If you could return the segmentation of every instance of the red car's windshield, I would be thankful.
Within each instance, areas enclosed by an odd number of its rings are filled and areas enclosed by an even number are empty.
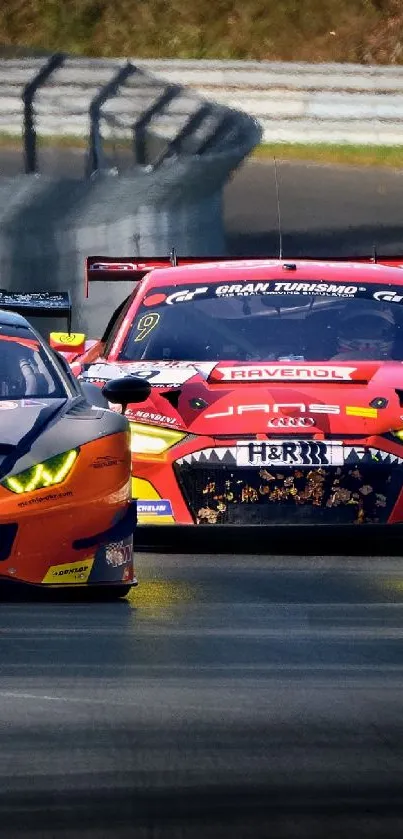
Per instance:
[[[334,286],[327,283],[276,283],[268,281],[244,284],[234,283],[220,286],[216,283],[184,288],[177,286],[150,291],[142,301],[119,355],[119,360],[214,360],[219,359],[305,361],[328,360],[403,360],[403,289],[399,287],[375,286],[364,288],[346,284]],[[276,286],[280,287],[279,293],[271,289]],[[284,292],[285,285],[292,288]]]

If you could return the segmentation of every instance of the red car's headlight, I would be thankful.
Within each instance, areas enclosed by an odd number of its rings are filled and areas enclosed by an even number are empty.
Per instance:
[[[170,429],[153,426],[134,422],[130,422],[131,432],[131,453],[148,454],[158,455],[163,453],[180,441],[186,436],[186,432],[182,432]]]

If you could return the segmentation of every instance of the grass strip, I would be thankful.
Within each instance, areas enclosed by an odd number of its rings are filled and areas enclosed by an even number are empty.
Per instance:
[[[377,146],[345,144],[324,144],[280,143],[263,143],[255,148],[251,156],[252,160],[270,161],[275,157],[280,160],[296,160],[334,165],[344,165],[374,167],[385,167],[399,169],[403,169],[403,146]],[[83,149],[88,148],[88,139],[74,135],[58,136],[37,136],[38,148]],[[22,139],[21,135],[0,132],[0,149],[22,150]],[[113,151],[114,147],[117,149],[130,148],[132,144],[128,139],[113,140],[108,139],[104,141],[104,151]]]
[[[291,143],[277,143],[267,144],[258,145],[252,154],[252,159],[263,160],[269,160],[275,157],[282,160],[300,160],[320,163],[372,167],[385,167],[398,169],[403,168],[403,146],[373,146],[346,144],[313,144]]]

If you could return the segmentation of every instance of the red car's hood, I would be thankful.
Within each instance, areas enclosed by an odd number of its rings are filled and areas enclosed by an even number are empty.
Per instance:
[[[128,415],[131,420],[187,430],[197,435],[220,436],[226,435],[311,433],[370,436],[403,427],[403,364],[399,362],[318,362],[314,363],[288,362],[167,362],[99,362],[87,366],[81,378],[102,381],[128,374],[145,376],[152,386],[151,396],[145,404],[129,406]]]

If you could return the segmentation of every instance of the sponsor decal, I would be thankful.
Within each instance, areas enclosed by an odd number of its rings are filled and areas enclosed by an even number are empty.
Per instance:
[[[236,448],[236,465],[245,467],[258,466],[309,466],[343,465],[344,461],[343,445],[342,441],[325,442],[308,440],[269,440],[263,441],[238,441]]]
[[[367,288],[354,285],[339,284],[339,285],[322,282],[275,282],[262,282],[239,284],[241,283],[224,285],[216,287],[216,296],[220,297],[261,295],[270,294],[296,294],[300,295],[308,294],[352,297],[359,292],[365,292]]]
[[[17,507],[25,507],[50,501],[60,500],[62,498],[66,497],[70,497],[74,494],[71,490],[63,492],[55,493],[50,493],[44,496],[39,496],[41,497],[34,496],[28,500],[19,502]]]
[[[211,419],[234,416],[239,416],[251,412],[261,412],[269,414],[278,414],[281,412],[293,411],[302,414],[340,415],[345,410],[346,416],[351,416],[376,419],[378,416],[378,411],[375,407],[347,406],[343,409],[340,405],[292,403],[275,403],[271,404],[255,404],[239,405],[235,406],[231,405],[224,411],[204,414],[204,418]],[[269,421],[268,425],[271,427],[278,427],[283,424],[283,420],[288,424],[298,426],[298,418],[290,417],[276,417]],[[315,419],[307,417],[308,425],[315,425]],[[306,424],[304,419],[301,427]]]
[[[51,292],[28,292],[6,291],[2,289],[0,292],[0,309],[4,307],[27,307],[37,309],[67,309],[69,301],[68,293],[64,292],[57,293]]]
[[[83,373],[82,380],[102,383],[115,378],[123,378],[130,375],[134,375],[147,380],[152,387],[180,387],[187,381],[199,373],[206,378],[215,366],[216,362],[198,364],[186,362],[164,361],[160,362],[130,362],[125,364],[100,362],[89,365],[88,369]]]
[[[380,301],[397,303],[401,303],[403,300],[403,293],[399,294],[390,290],[381,290],[376,292],[375,292],[373,296],[376,300]]]
[[[108,380],[107,378],[102,379],[89,376],[85,373],[78,375],[78,380],[81,381],[89,382],[90,383],[95,384],[100,387],[104,386]]]
[[[247,440],[239,441],[238,446],[245,447],[254,445],[255,462],[250,463],[248,454],[243,451],[242,455],[238,454],[241,462],[237,462],[237,445],[212,448],[206,448],[181,457],[175,462],[181,466],[216,466],[222,463],[229,468],[236,465],[252,467],[261,465],[258,455],[261,451],[262,443],[276,447],[283,443],[296,443],[300,445],[302,441],[315,447],[318,441],[311,440],[305,441],[279,438],[267,441]],[[361,446],[348,446],[343,444],[343,463],[352,466],[362,463],[372,465],[376,464],[397,465],[403,464],[403,458],[385,451],[370,449]],[[328,446],[328,453],[333,446],[338,447],[336,454],[339,458],[340,441],[320,441],[320,445]],[[322,466],[327,464],[318,463],[315,458],[315,463],[303,462],[296,466]],[[267,460],[266,465],[275,467],[279,464],[275,461]],[[211,474],[210,488],[215,486],[215,476],[219,473],[215,473],[214,478]],[[292,466],[295,461],[291,461],[280,465],[287,466]],[[339,463],[335,464],[335,457],[332,456],[332,465],[342,465]],[[279,479],[286,476],[276,475]]]
[[[136,570],[132,562],[131,564],[123,567],[122,572],[122,582],[129,583],[135,586],[138,584]]]
[[[270,419],[268,423],[268,427],[279,428],[303,428],[315,426],[315,419],[311,417],[294,417],[282,416]]]
[[[162,499],[157,501],[145,500],[137,500],[137,509],[138,515],[157,516],[173,516],[171,501],[166,499]]]
[[[90,466],[95,469],[99,469],[116,466],[124,462],[120,459],[109,456],[105,455],[106,456],[101,456],[97,457],[95,461]]]
[[[215,291],[216,297],[243,296],[249,296],[268,293],[273,286],[273,283],[269,282],[257,282],[255,283],[249,283],[243,284],[239,283],[233,284],[229,284],[216,287]]]
[[[323,414],[327,415],[330,414],[340,415],[341,409],[339,405],[292,403],[275,403],[271,404],[249,404],[245,405],[229,406],[225,411],[221,412],[209,413],[204,415],[206,419],[211,419],[221,417],[225,417],[237,415],[241,416],[245,413],[252,412],[263,412],[268,414],[273,413],[277,414],[281,411],[286,411],[291,410],[302,414],[306,413]]]
[[[162,293],[149,294],[149,296],[144,298],[142,305],[145,306],[159,306],[163,303],[165,303],[166,295]]]
[[[163,293],[155,293],[150,295],[142,301],[142,305],[148,307],[157,306],[165,302],[167,296]]]
[[[333,297],[341,299],[361,298],[396,303],[403,303],[403,288],[400,284],[386,287],[377,283],[371,283],[365,286],[354,283],[334,283],[323,281],[283,281],[267,280],[247,282],[236,281],[223,284],[216,282],[194,288],[180,288],[172,286],[150,290],[145,298],[141,301],[141,305],[145,307],[158,306],[162,304],[170,305],[189,302],[199,299],[238,298],[255,296],[298,295],[309,295]],[[242,269],[248,266],[239,263],[231,265],[232,270]],[[229,269],[225,264],[218,264],[216,268],[218,273],[219,269]],[[350,264],[349,269],[362,269],[361,265]],[[326,263],[321,263],[322,270],[326,270]],[[268,270],[272,265],[268,264]]]
[[[324,281],[283,281],[265,280],[267,281],[243,282],[230,282],[225,284],[211,283],[202,287],[190,288],[183,288],[173,292],[173,286],[151,290],[142,302],[143,306],[159,305],[163,303],[170,305],[192,301],[196,298],[244,297],[288,294],[293,295],[305,295],[328,296],[343,298],[351,298],[357,296],[373,296],[374,286],[370,288],[361,285],[344,283],[331,283]],[[232,265],[233,268],[246,266]]]
[[[105,556],[107,564],[115,568],[127,565],[132,561],[133,555],[133,548],[132,544],[126,544],[122,541],[115,543],[110,543],[105,550]]]
[[[345,411],[347,416],[359,417],[368,418],[374,418],[374,419],[378,417],[378,412],[376,408],[370,407],[350,406],[346,406]]]
[[[9,411],[14,410],[20,408],[45,408],[49,403],[45,398],[41,400],[28,399],[14,400],[0,399],[0,411]]]
[[[113,263],[94,263],[90,266],[89,271],[125,271],[127,272],[134,271],[136,272],[146,267],[145,264],[137,263],[128,263],[117,262]]]
[[[139,419],[146,422],[158,425],[177,425],[178,421],[173,417],[147,411],[138,410],[132,411],[127,410],[126,415],[129,419]]]
[[[130,374],[130,371],[125,371],[113,364],[109,364],[102,362],[91,364],[84,367],[78,377],[79,380],[88,381],[102,385],[108,380]]]
[[[81,561],[53,566],[50,566],[43,579],[42,582],[48,584],[82,584],[87,582],[94,562],[94,557],[92,556]]]
[[[201,287],[197,287],[193,289],[183,289],[170,295],[166,298],[166,302],[168,305],[172,305],[176,303],[187,302],[193,300],[197,296],[204,295],[209,289],[208,285]]]
[[[287,367],[276,365],[268,365],[259,364],[255,365],[240,365],[236,367],[217,367],[216,370],[220,373],[223,380],[230,381],[296,380],[297,379],[307,381],[342,381],[351,380],[351,374],[355,372],[357,368],[334,366],[324,366],[320,365],[310,366],[295,365]]]
[[[194,289],[184,288],[170,294],[156,291],[150,294],[142,301],[142,305],[147,307],[159,305],[165,303],[168,305],[192,301],[195,297],[199,297],[207,294],[211,290],[211,286],[195,287]]]

